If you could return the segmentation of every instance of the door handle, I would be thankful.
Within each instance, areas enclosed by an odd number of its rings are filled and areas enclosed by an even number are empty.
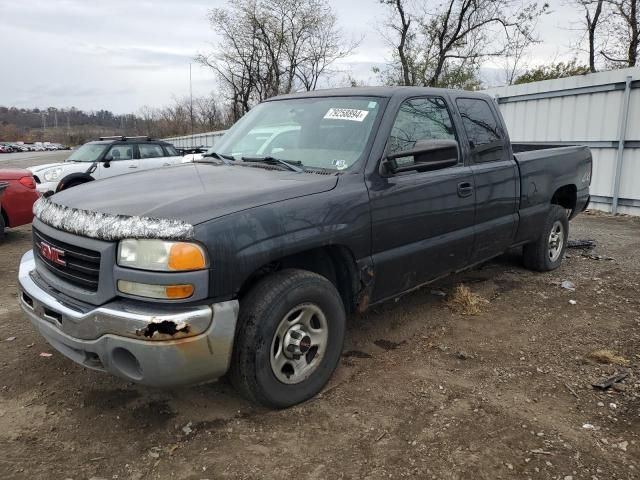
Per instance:
[[[171,166],[171,164],[169,163],[164,163],[163,166]]]
[[[462,182],[458,184],[457,189],[458,196],[463,198],[471,196],[473,193],[473,187],[472,183],[468,182]]]
[[[132,169],[134,169],[139,168],[137,166],[133,165],[132,165],[127,168]]]

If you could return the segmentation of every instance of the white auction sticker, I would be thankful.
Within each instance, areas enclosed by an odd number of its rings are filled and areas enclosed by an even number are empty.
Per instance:
[[[325,113],[324,119],[343,120],[362,122],[367,116],[369,112],[365,110],[352,109],[338,108],[330,108],[326,114]]]

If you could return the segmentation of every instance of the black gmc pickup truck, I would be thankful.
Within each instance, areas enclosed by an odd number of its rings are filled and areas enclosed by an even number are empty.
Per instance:
[[[207,381],[228,374],[235,387],[250,400],[280,409],[308,399],[321,390],[340,361],[347,315],[402,294],[441,277],[490,259],[515,246],[523,246],[525,266],[543,272],[560,267],[568,236],[569,220],[587,207],[592,168],[588,147],[511,144],[498,109],[489,96],[470,92],[420,88],[379,88],[325,90],[277,97],[257,105],[226,133],[218,145],[197,162],[92,182],[39,201],[34,208],[33,250],[25,254],[20,264],[21,305],[29,319],[53,347],[80,364],[147,385],[170,386]]]

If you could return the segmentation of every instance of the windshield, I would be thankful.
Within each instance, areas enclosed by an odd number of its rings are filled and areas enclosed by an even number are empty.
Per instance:
[[[87,162],[93,162],[97,161],[105,150],[109,145],[107,144],[85,144],[77,149],[66,161]]]
[[[262,157],[271,157],[292,162],[302,162],[302,166],[345,171],[361,159],[381,107],[380,99],[363,97],[324,97],[322,98],[304,98],[267,102],[257,105],[233,126],[224,136],[218,145],[207,152],[227,156],[232,156],[236,159]]]

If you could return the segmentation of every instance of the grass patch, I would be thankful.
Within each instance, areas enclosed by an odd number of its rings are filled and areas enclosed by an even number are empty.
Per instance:
[[[598,349],[588,354],[588,358],[602,364],[613,364],[618,365],[625,366],[629,365],[629,360],[621,356],[610,350],[606,349]]]
[[[476,315],[481,313],[481,307],[489,303],[486,299],[470,290],[469,288],[462,284],[459,284],[450,295],[447,304],[450,309],[455,312],[464,315]]]

